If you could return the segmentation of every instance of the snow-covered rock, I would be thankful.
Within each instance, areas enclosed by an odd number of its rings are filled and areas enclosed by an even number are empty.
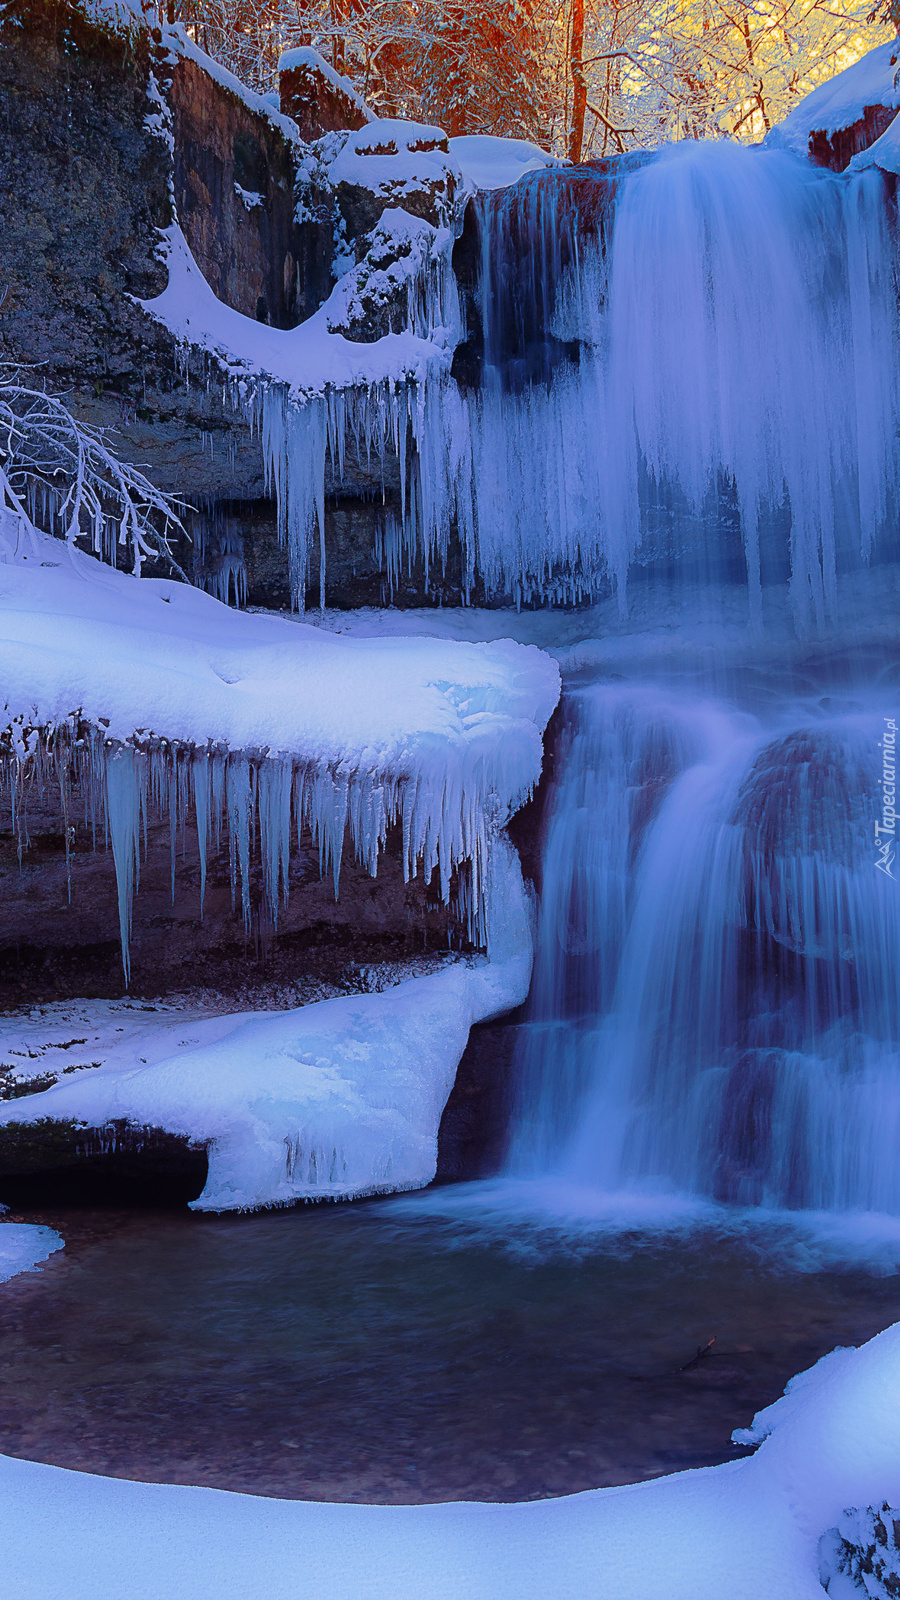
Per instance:
[[[330,131],[359,128],[372,119],[372,114],[350,80],[336,72],[313,47],[296,47],[283,52],[278,63],[281,110],[296,123],[302,138],[311,141]]]
[[[850,162],[849,171],[857,172],[873,166],[891,174],[900,175],[900,113],[890,123],[885,132],[863,151],[856,154]]]
[[[458,165],[464,178],[475,190],[490,191],[508,187],[530,172],[565,166],[568,162],[545,151],[540,147],[526,140],[492,135],[459,135],[448,140],[450,153]]]
[[[210,596],[180,583],[131,578],[42,535],[23,535],[8,514],[6,542],[0,539],[0,739],[16,783],[52,729],[95,730],[89,761],[102,789],[116,859],[125,945],[148,779],[158,786],[169,759],[158,741],[192,751],[192,787],[202,841],[225,803],[243,879],[258,809],[270,898],[277,902],[294,822],[308,818],[327,861],[338,864],[345,830],[373,874],[388,826],[402,821],[407,872],[439,870],[446,895],[455,862],[473,861],[475,900],[491,831],[524,801],[541,772],[541,733],[559,696],[559,669],[541,651],[503,640],[486,646],[426,639],[348,641],[285,619],[234,612]]]
[[[520,1003],[527,991],[531,954],[529,916],[517,860],[500,830],[534,785],[541,769],[541,732],[559,696],[559,670],[540,650],[505,641],[484,645],[429,639],[347,640],[288,620],[238,613],[182,583],[133,579],[18,523],[6,512],[0,576],[0,748],[14,800],[34,777],[66,781],[65,762],[75,760],[109,832],[115,862],[126,978],[132,898],[139,870],[142,821],[154,796],[167,793],[174,826],[192,798],[200,844],[201,906],[208,844],[224,813],[230,834],[232,869],[245,906],[249,864],[257,828],[271,915],[286,892],[292,834],[304,818],[318,837],[323,865],[339,866],[345,831],[374,876],[389,825],[402,823],[405,871],[438,871],[446,900],[455,866],[467,861],[470,924],[489,956],[378,994],[328,1001],[279,1015],[243,1015],[201,1023],[189,1042],[151,1026],[137,1042],[121,1042],[49,1089],[6,1104],[0,1115],[4,1126],[48,1118],[100,1128],[117,1120],[164,1129],[211,1145],[210,1178],[201,1203],[220,1209],[278,1202],[306,1195],[342,1196],[421,1185],[435,1174],[437,1125],[472,1023]]]
[[[531,968],[530,915],[517,858],[509,843],[498,837],[491,853],[487,891],[488,956],[375,993],[328,1000],[280,1013],[246,1013],[197,1021],[149,1015],[126,1031],[112,1016],[91,1041],[91,1065],[71,1067],[52,1087],[0,1105],[0,1130],[53,1122],[100,1129],[116,1123],[163,1130],[209,1148],[207,1185],[194,1205],[204,1210],[248,1209],[302,1199],[339,1199],[424,1186],[436,1172],[438,1126],[472,1025],[520,1004],[526,998]],[[47,1058],[39,1023],[24,1029],[30,1056]],[[4,1031],[21,1041],[23,1028],[14,1022]]]
[[[801,156],[811,155],[823,164],[845,168],[853,155],[871,145],[891,121],[891,114],[900,108],[900,85],[897,80],[900,60],[900,41],[894,40],[879,46],[803,98],[790,114],[770,132],[765,141],[767,147],[788,149]],[[849,135],[837,149],[835,135]],[[813,147],[814,136],[820,136],[821,147]]]
[[[398,206],[441,227],[451,223],[462,180],[460,169],[450,150],[448,138],[441,128],[399,119],[374,118],[359,129],[350,133],[328,168],[328,179],[336,190],[337,200],[351,236],[358,236],[372,228],[387,206]]]

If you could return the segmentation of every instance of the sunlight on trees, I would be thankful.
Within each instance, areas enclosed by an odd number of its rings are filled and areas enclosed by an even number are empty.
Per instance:
[[[277,89],[277,57],[287,45],[311,45],[354,84],[378,113],[436,122],[452,134],[486,132],[533,138],[576,161],[654,145],[663,139],[731,136],[756,141],[788,113],[795,101],[894,33],[897,21],[887,0],[873,13],[871,0],[570,0],[314,0],[171,0],[170,15],[183,21],[199,44],[260,92]]]

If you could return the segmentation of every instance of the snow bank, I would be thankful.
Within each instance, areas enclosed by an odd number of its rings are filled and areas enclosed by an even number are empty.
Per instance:
[[[804,157],[808,155],[810,134],[821,131],[830,139],[834,133],[850,127],[862,118],[867,107],[878,106],[900,108],[900,87],[897,83],[900,43],[896,39],[873,49],[854,64],[803,98],[786,119],[775,127],[764,141],[767,146],[788,149]]]
[[[488,956],[376,993],[329,1000],[281,1013],[246,1013],[203,1020],[148,1016],[126,1027],[110,1024],[90,1041],[91,1065],[80,1065],[77,1057],[54,1087],[0,1105],[0,1127],[51,1119],[101,1128],[120,1119],[138,1127],[162,1128],[209,1146],[209,1178],[196,1208],[220,1211],[287,1203],[299,1199],[341,1199],[424,1186],[436,1172],[438,1126],[472,1024],[519,1005],[526,997],[531,967],[530,915],[517,858],[509,843],[498,837],[491,853],[488,889]],[[53,1051],[40,1044],[40,1026],[27,1028],[28,1047],[44,1066]],[[4,1032],[21,1041],[22,1028],[14,1023]],[[0,1036],[0,1049],[10,1056],[10,1038]]]
[[[494,190],[508,187],[529,172],[568,165],[567,161],[552,155],[527,140],[490,135],[466,135],[450,138],[449,143],[450,154],[458,165],[464,178],[477,190]]]
[[[857,1351],[836,1352],[789,1386],[788,1398],[755,1419],[754,1435],[767,1435],[753,1457],[718,1467],[691,1471],[637,1485],[524,1504],[466,1504],[389,1507],[289,1502],[199,1488],[138,1484],[3,1458],[0,1462],[0,1597],[4,1600],[220,1600],[293,1600],[302,1569],[302,1587],[319,1600],[577,1600],[822,1600],[817,1568],[817,1538],[837,1523],[845,1506],[897,1501],[900,1483],[900,1326],[894,1326]]]
[[[424,376],[436,363],[449,364],[450,354],[440,346],[406,331],[388,335],[372,343],[355,343],[328,328],[343,307],[330,299],[308,319],[291,330],[276,329],[245,316],[219,301],[197,267],[180,227],[176,223],[163,232],[161,244],[170,273],[166,289],[155,299],[139,302],[148,313],[168,328],[178,340],[208,352],[234,381],[251,380],[246,392],[256,395],[256,380],[267,379],[287,387],[297,400],[322,394],[329,386],[339,389],[399,382]]]
[[[272,909],[285,883],[292,822],[309,821],[327,862],[338,865],[345,831],[373,874],[388,825],[402,820],[407,873],[439,871],[447,894],[454,862],[473,860],[476,898],[490,830],[523,803],[541,770],[541,733],[559,695],[559,669],[539,651],[507,641],[478,646],[422,639],[368,641],[341,639],[285,619],[236,613],[205,593],[174,582],[137,580],[49,539],[33,534],[30,541],[8,539],[0,584],[0,743],[23,768],[40,745],[40,730],[88,727],[98,734],[92,770],[99,774],[119,876],[124,944],[148,782],[162,793],[177,774],[159,740],[178,743],[192,755],[187,781],[197,808],[202,862],[210,832],[226,809],[243,881],[257,816]],[[171,802],[184,812],[184,776]]]
[[[391,204],[401,204],[404,197],[435,187],[450,187],[450,192],[461,181],[460,169],[450,153],[447,135],[438,127],[401,119],[373,118],[365,127],[349,133],[338,154],[328,167],[328,178],[334,184],[345,183],[359,186],[390,199]]]
[[[49,1227],[0,1221],[0,1284],[18,1274],[33,1270],[56,1251],[64,1248],[64,1242],[58,1233]]]

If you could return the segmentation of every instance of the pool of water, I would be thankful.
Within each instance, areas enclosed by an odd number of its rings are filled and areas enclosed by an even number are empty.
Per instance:
[[[703,1230],[613,1244],[609,1238],[511,1249],[501,1234],[479,1234],[405,1207],[402,1200],[227,1218],[177,1212],[47,1211],[25,1217],[57,1227],[67,1245],[38,1272],[0,1285],[0,1452],[81,1470],[299,1498],[383,1502],[528,1499],[625,1482],[735,1458],[730,1432],[779,1395],[787,1379],[838,1344],[857,1344],[900,1317],[900,1279],[852,1269],[801,1270],[765,1256],[749,1242]],[[686,1367],[698,1347],[715,1338],[708,1355]]]

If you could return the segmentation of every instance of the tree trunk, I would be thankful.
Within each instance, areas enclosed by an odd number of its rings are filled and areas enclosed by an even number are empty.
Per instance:
[[[572,118],[570,129],[568,153],[570,161],[577,163],[581,160],[587,102],[587,90],[583,62],[584,32],[584,0],[572,0],[572,11],[570,41],[570,59],[569,64],[573,90]]]

